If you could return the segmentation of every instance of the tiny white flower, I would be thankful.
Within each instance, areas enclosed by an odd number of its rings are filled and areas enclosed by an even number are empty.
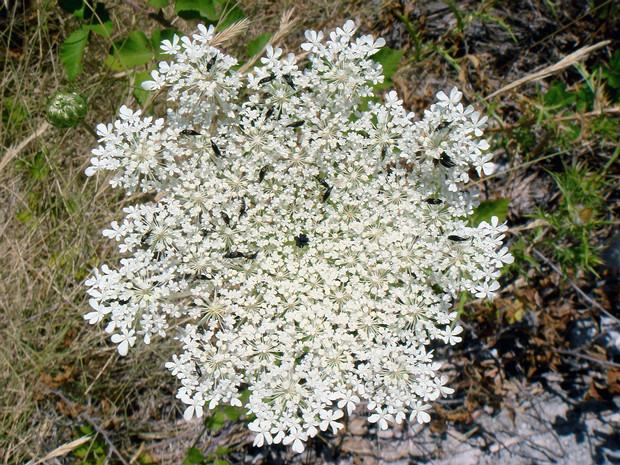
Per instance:
[[[118,345],[118,351],[121,356],[127,355],[129,347],[131,347],[135,344],[136,338],[134,329],[128,331],[124,329],[121,334],[116,333],[111,336],[111,340]]]
[[[172,41],[168,40],[163,40],[160,47],[163,53],[173,55],[179,52],[181,48],[179,44],[179,37],[175,34]]]

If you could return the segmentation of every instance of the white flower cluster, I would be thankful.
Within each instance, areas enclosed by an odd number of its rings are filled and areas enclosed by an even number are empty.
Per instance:
[[[100,142],[87,175],[106,169],[116,172],[111,182],[130,191],[158,192],[152,201],[126,208],[126,217],[103,234],[118,241],[125,257],[116,270],[103,265],[88,282],[92,310],[85,318],[93,324],[103,321],[123,356],[140,335],[147,344],[154,335],[179,337],[183,351],[166,365],[181,382],[177,397],[187,404],[186,420],[223,404],[246,407],[255,417],[248,427],[256,433],[255,445],[282,443],[302,452],[306,440],[321,431],[342,429],[342,419],[364,401],[370,411],[369,419],[383,429],[406,418],[428,423],[428,402],[451,392],[426,346],[434,339],[453,345],[461,340],[450,303],[463,290],[490,299],[498,289],[499,268],[513,259],[502,243],[506,227],[494,221],[470,228],[466,220],[476,205],[476,195],[458,191],[472,167],[481,173],[492,168],[481,131],[487,118],[460,103],[461,92],[437,93],[438,100],[417,122],[391,91],[380,104],[371,100],[373,85],[382,81],[381,66],[370,59],[385,42],[367,35],[354,39],[355,26],[350,20],[324,40],[323,33],[306,32],[309,65],[301,70],[293,55],[282,57],[282,50],[268,46],[261,65],[245,76],[234,71],[236,60],[210,45],[214,31],[201,26],[198,35],[163,42],[162,49],[172,56],[171,62],[162,62],[144,87],[150,90],[166,89],[169,101],[167,118],[155,120],[123,107],[114,125],[98,125]],[[251,392],[247,402],[240,401],[243,390]]]

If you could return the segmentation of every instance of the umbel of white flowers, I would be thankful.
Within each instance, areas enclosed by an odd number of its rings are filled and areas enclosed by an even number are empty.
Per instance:
[[[381,65],[370,59],[386,42],[368,35],[354,38],[355,24],[350,20],[324,38],[323,32],[306,31],[309,66],[300,68],[294,57],[268,45],[261,65],[245,76],[233,70],[238,61],[209,44],[215,32],[199,25],[199,33],[163,42],[162,49],[172,60],[161,62],[144,89],[168,91],[166,118],[145,117],[123,106],[115,123],[97,126],[100,142],[86,175],[108,170],[115,172],[110,184],[132,191],[155,192],[154,200],[125,208],[126,217],[102,233],[118,241],[123,258],[115,269],[102,265],[87,282],[92,311],[84,317],[92,324],[102,323],[123,356],[139,336],[148,344],[154,336],[179,338],[183,350],[165,365],[180,382],[177,397],[188,406],[183,416],[188,420],[220,405],[245,406],[255,417],[248,428],[256,434],[254,445],[289,443],[295,452],[303,452],[305,440],[323,430],[340,431],[343,419],[363,403],[370,412],[368,419],[382,429],[404,420],[429,422],[428,402],[451,392],[426,346],[435,340],[456,344],[462,331],[451,308],[454,298],[465,290],[480,298],[492,298],[498,287],[499,268],[513,259],[502,243],[506,227],[494,219],[472,228],[466,220],[477,204],[475,193],[459,191],[471,168],[488,174],[493,167],[481,132],[487,118],[460,103],[461,91],[441,92],[420,121],[404,109],[395,92],[389,92],[380,104],[371,99],[374,85],[383,81]],[[249,391],[249,400],[242,402],[242,392]]]

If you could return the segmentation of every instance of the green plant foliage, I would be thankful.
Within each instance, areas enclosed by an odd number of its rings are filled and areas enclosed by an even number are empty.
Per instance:
[[[552,249],[563,270],[574,268],[595,272],[595,267],[601,263],[598,255],[598,251],[591,242],[592,233],[604,225],[603,215],[607,209],[604,198],[605,186],[604,177],[593,174],[581,164],[570,166],[564,166],[564,173],[557,173],[549,172],[555,181],[562,194],[562,198],[556,208],[551,211],[538,210],[537,216],[550,224],[553,232],[542,242]]]
[[[66,38],[61,47],[60,57],[66,71],[68,80],[72,81],[83,71],[83,59],[86,48],[89,42],[90,31],[108,38],[113,30],[113,24],[109,14],[102,3],[96,3],[94,8],[88,3],[82,0],[62,0],[59,4],[63,9],[85,22],[80,29],[76,30]]]
[[[2,123],[5,128],[10,131],[17,125],[26,120],[28,116],[28,112],[25,106],[24,106],[18,101],[9,97],[5,97],[3,102],[2,113]]]
[[[75,16],[80,19],[84,20],[87,8],[86,2],[83,0],[59,0],[58,5],[65,11]]]
[[[609,89],[610,96],[612,97],[614,102],[620,102],[620,50],[616,50],[613,55],[608,66],[603,66],[601,72],[602,77],[606,82]]]
[[[198,19],[210,24],[217,24],[220,28],[224,28],[246,17],[242,10],[229,0],[175,0],[175,12],[181,17],[185,19]]]
[[[104,37],[109,37],[113,31],[114,27],[110,16],[108,12],[105,8],[103,3],[97,3],[94,10],[89,18],[85,18],[88,20],[87,27],[94,32]]]
[[[76,465],[102,465],[108,462],[108,455],[107,446],[103,440],[98,436],[90,426],[80,426],[75,429],[79,438],[85,435],[94,436],[91,440],[82,444],[73,450],[73,453],[77,459],[74,463]]]
[[[205,19],[211,22],[217,21],[218,17],[213,0],[175,0],[174,12],[184,19]]]
[[[46,155],[43,151],[39,151],[30,159],[21,159],[16,162],[16,166],[20,169],[28,173],[30,178],[35,181],[39,181],[45,179],[49,173],[50,169]]]
[[[389,88],[392,86],[392,79],[391,79],[395,72],[401,59],[405,52],[400,50],[391,49],[387,47],[385,47],[371,57],[374,61],[380,63],[383,68],[383,73],[385,78],[383,83],[380,83],[375,86],[375,90],[381,90]]]
[[[504,222],[507,215],[508,205],[512,199],[506,198],[499,199],[481,202],[479,206],[475,209],[474,213],[469,220],[472,227],[476,227],[483,221],[490,223],[493,216],[498,217],[500,223]]]
[[[219,430],[229,419],[224,409],[218,409],[211,416],[206,419],[205,424],[208,430],[216,431]]]
[[[248,57],[252,57],[260,53],[267,44],[271,38],[273,34],[267,33],[268,34],[263,34],[248,42],[246,49],[247,55]]]
[[[118,71],[131,68],[148,63],[153,58],[153,50],[150,42],[142,31],[137,30],[131,32],[125,39],[115,42],[111,48],[108,56],[104,61],[105,64],[113,69]]]
[[[61,47],[60,59],[64,66],[69,81],[73,81],[83,70],[83,66],[82,62],[86,46],[88,44],[90,30],[86,27],[82,27],[82,28],[72,33],[63,43]]]
[[[194,465],[201,464],[205,463],[205,457],[200,450],[194,447],[192,447],[187,450],[185,458],[182,465]]]

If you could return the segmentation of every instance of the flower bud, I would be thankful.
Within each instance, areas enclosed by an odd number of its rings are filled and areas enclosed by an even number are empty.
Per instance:
[[[75,91],[63,90],[58,90],[49,103],[46,113],[46,120],[55,127],[62,128],[68,128],[75,127],[86,115],[88,108],[86,101],[80,94]]]

